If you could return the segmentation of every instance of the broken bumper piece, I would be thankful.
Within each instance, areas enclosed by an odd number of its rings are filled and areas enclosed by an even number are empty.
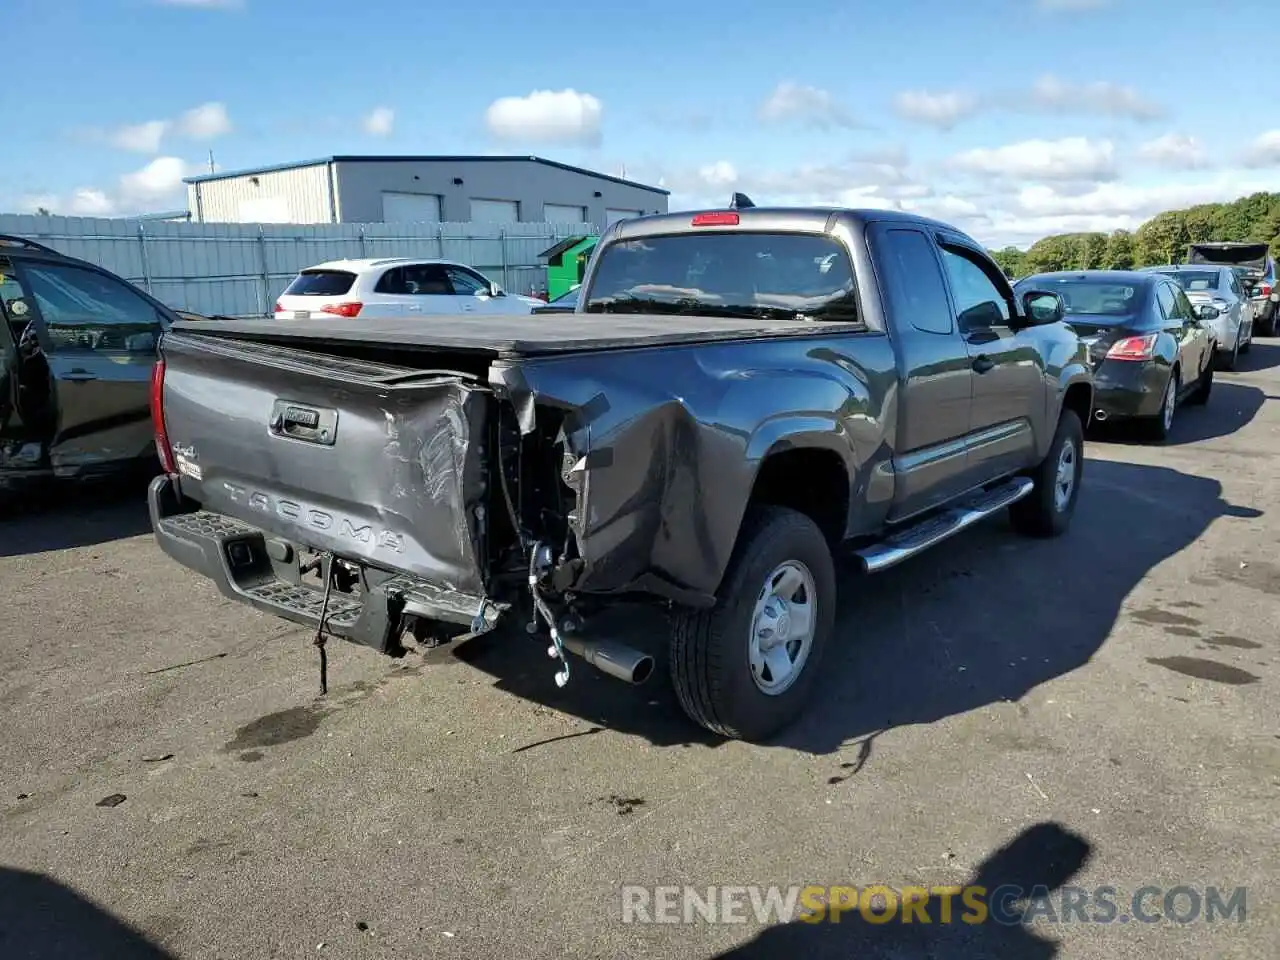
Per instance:
[[[222,514],[201,510],[182,512],[181,497],[172,477],[163,476],[153,479],[148,494],[152,526],[158,545],[170,558],[212,580],[223,595],[308,628],[318,628],[324,604],[324,590],[303,584],[295,547],[280,555],[281,542],[250,524]],[[393,574],[360,594],[330,593],[325,620],[325,632],[390,654],[398,650],[406,618],[413,617],[461,626],[474,635],[490,631],[507,607],[479,596],[462,593],[407,574]]]

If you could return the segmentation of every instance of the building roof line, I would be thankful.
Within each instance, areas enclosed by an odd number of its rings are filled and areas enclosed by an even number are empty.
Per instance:
[[[310,160],[205,174],[184,178],[184,183],[195,184],[239,177],[286,171],[336,163],[430,162],[445,163],[502,162],[531,162],[669,197],[670,191],[663,188],[640,183],[635,181],[532,155],[407,155],[403,156],[387,155],[333,155]]]

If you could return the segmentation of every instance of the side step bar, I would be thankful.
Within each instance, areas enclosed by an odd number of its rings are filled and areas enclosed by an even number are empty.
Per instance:
[[[877,573],[899,564],[1029,495],[1034,488],[1034,482],[1028,477],[1018,477],[1005,481],[971,496],[879,542],[855,551],[867,573]]]

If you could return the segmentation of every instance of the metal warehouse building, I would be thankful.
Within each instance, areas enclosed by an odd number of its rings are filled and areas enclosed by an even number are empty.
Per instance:
[[[247,222],[299,224],[396,222],[591,223],[603,228],[622,218],[668,212],[669,191],[533,156],[335,156],[311,161],[187,178],[189,210],[195,222]]]

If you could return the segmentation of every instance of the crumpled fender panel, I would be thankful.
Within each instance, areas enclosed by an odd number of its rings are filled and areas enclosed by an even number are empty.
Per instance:
[[[773,450],[789,447],[819,447],[834,451],[845,461],[852,483],[865,492],[877,462],[890,454],[881,402],[893,390],[893,352],[883,335],[867,339],[870,371],[861,369],[851,350],[856,338],[770,339],[637,350],[621,350],[496,364],[490,377],[496,392],[513,402],[525,431],[533,429],[539,406],[564,412],[566,481],[579,492],[580,504],[573,528],[586,567],[574,589],[605,593],[644,590],[696,605],[711,602],[731,556],[760,462]]]

